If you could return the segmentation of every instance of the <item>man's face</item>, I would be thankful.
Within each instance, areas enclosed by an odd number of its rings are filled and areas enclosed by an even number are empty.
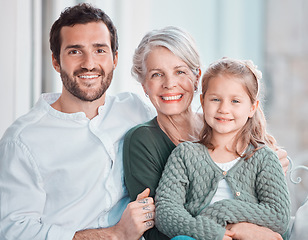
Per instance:
[[[70,94],[81,100],[91,102],[100,98],[103,96],[110,85],[112,78],[114,69],[117,63],[117,53],[113,59],[113,55],[111,47],[110,34],[108,28],[103,22],[93,22],[85,24],[77,24],[73,26],[66,26],[61,29],[61,37],[62,41],[60,53],[60,63],[57,62],[53,56],[53,63],[54,67],[61,75],[64,88],[62,94]]]

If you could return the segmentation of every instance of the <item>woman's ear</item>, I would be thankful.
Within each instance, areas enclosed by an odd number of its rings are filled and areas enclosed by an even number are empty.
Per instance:
[[[147,90],[145,84],[143,83],[141,84],[143,89],[146,96],[148,96]]]
[[[52,55],[52,64],[55,70],[60,73],[60,68],[61,70],[60,65],[54,55],[53,53]]]
[[[202,69],[198,68],[198,74],[196,76],[196,80],[194,84],[194,90],[197,91],[198,90],[199,82],[201,75],[201,70]]]
[[[198,68],[198,81],[200,79],[201,75],[201,70],[202,69]]]
[[[259,106],[259,100],[258,100],[253,104],[252,105],[250,109],[249,119],[250,117],[251,119]]]

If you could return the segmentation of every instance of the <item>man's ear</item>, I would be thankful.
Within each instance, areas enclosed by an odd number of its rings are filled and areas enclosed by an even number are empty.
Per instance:
[[[113,62],[114,67],[113,68],[114,70],[117,66],[118,62],[118,51],[116,51],[114,55]]]
[[[52,55],[52,64],[55,70],[60,73],[60,65],[56,59],[53,53]]]

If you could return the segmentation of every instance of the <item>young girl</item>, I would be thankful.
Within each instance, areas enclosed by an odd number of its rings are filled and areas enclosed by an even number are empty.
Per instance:
[[[275,139],[265,132],[265,119],[259,103],[259,82],[261,75],[251,61],[245,61],[223,58],[209,66],[202,79],[202,93],[200,97],[204,115],[205,125],[201,134],[201,139],[198,143],[186,142],[180,144],[175,148],[170,156],[166,165],[156,193],[156,225],[159,230],[170,237],[185,235],[204,240],[237,238],[236,233],[226,230],[229,224],[241,222],[248,222],[269,228],[282,235],[286,232],[290,215],[290,204],[289,195],[283,171],[276,154],[272,149],[276,148]],[[271,142],[271,149],[264,142]]]

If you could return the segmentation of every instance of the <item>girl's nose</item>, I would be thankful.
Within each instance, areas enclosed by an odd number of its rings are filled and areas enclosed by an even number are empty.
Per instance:
[[[219,105],[218,112],[223,113],[228,113],[228,108],[229,110],[228,105],[229,104],[225,101],[221,100],[220,104]]]

